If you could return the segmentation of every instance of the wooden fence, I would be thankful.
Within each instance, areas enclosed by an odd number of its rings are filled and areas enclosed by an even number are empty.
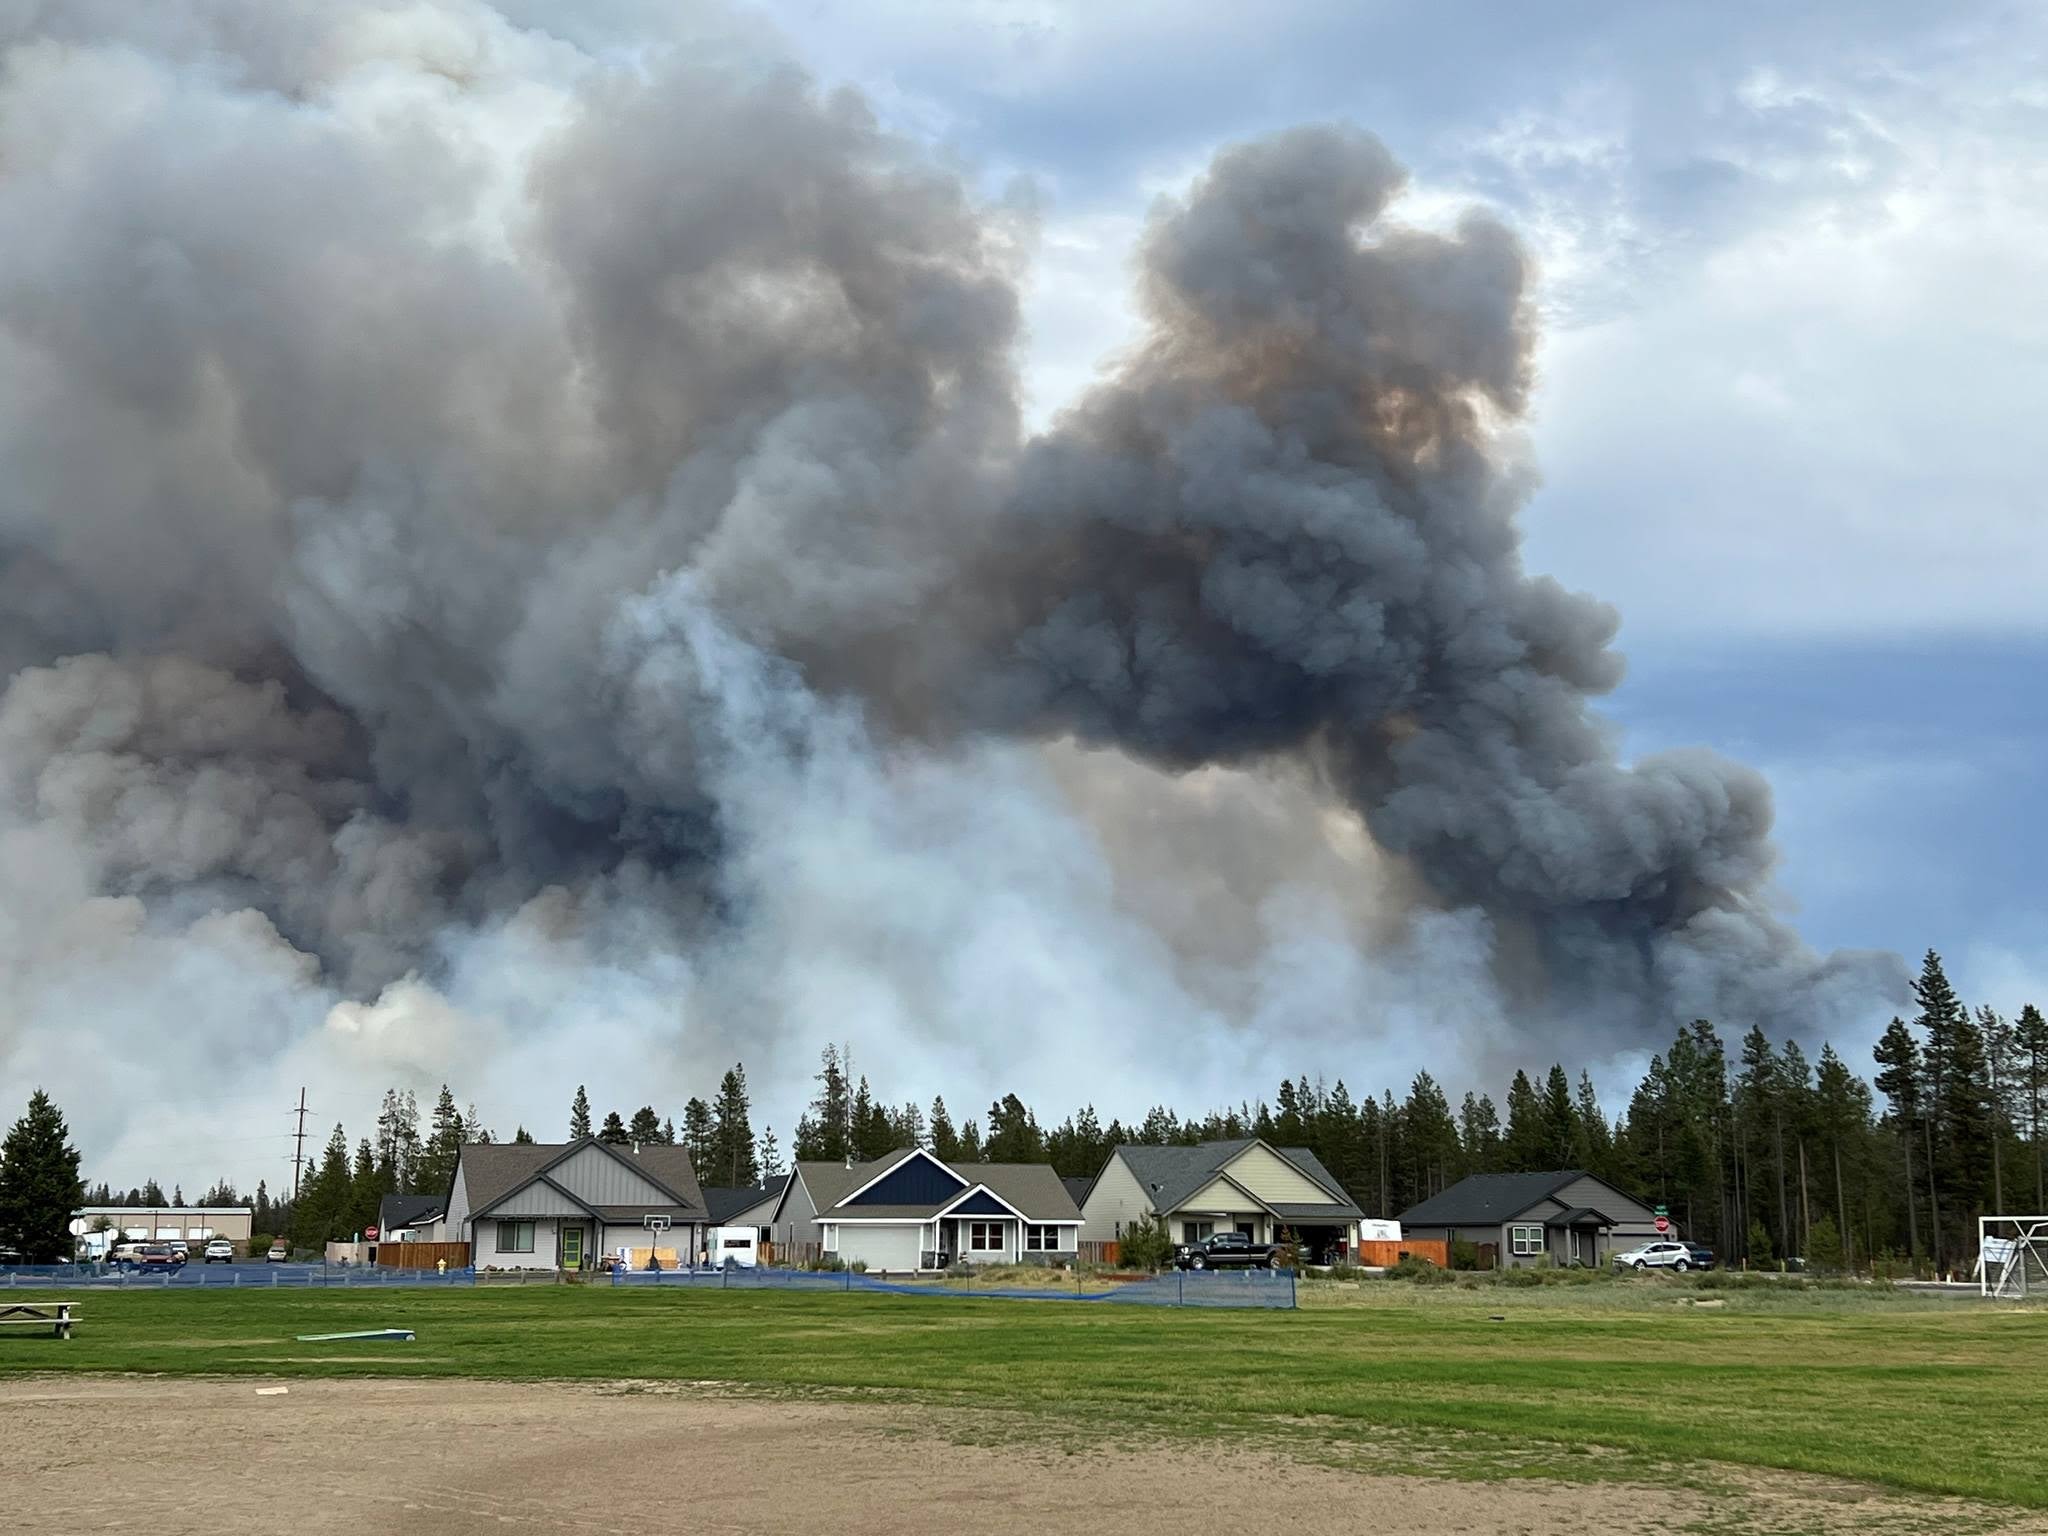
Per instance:
[[[1078,1262],[1115,1268],[1120,1262],[1119,1243],[1115,1241],[1080,1241],[1078,1245]]]
[[[377,1266],[398,1269],[434,1269],[440,1261],[445,1259],[450,1269],[465,1267],[470,1263],[470,1245],[466,1243],[389,1242],[378,1245],[375,1260]]]
[[[1403,1240],[1399,1241],[1361,1241],[1356,1262],[1368,1267],[1390,1267],[1403,1258],[1423,1259],[1443,1268],[1449,1268],[1448,1242],[1444,1240]]]

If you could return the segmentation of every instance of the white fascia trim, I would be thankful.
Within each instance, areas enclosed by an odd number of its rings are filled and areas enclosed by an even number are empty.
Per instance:
[[[935,1213],[934,1219],[943,1219],[949,1216],[960,1204],[974,1196],[977,1192],[985,1193],[1019,1221],[1031,1221],[1020,1210],[984,1184],[977,1183],[962,1191],[952,1202]],[[1005,1218],[987,1216],[984,1212],[978,1219],[1000,1220]],[[976,1219],[971,1215],[958,1219]]]
[[[928,1151],[922,1148],[913,1148],[906,1156],[891,1164],[862,1186],[842,1197],[835,1205],[834,1209],[842,1207],[907,1164],[913,1157],[923,1157],[950,1178],[962,1182],[959,1175]]]

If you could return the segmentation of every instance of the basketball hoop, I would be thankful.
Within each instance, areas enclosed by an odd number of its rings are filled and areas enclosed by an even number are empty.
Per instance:
[[[642,1226],[650,1232],[650,1253],[649,1270],[659,1272],[658,1245],[658,1234],[669,1229],[672,1225],[672,1219],[669,1215],[651,1214],[644,1214]]]

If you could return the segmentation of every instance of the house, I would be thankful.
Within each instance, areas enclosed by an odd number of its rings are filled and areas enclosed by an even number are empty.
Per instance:
[[[621,1248],[672,1249],[686,1258],[699,1252],[709,1216],[685,1147],[642,1143],[613,1145],[588,1137],[567,1143],[473,1143],[462,1146],[447,1201],[444,1228],[448,1240],[470,1243],[471,1262],[476,1268],[583,1269]]]
[[[769,1181],[763,1187],[742,1189],[738,1188],[706,1187],[702,1190],[710,1225],[714,1227],[756,1227],[760,1241],[772,1241],[769,1232],[775,1209],[787,1178],[785,1174]]]
[[[793,1258],[814,1244],[817,1251],[884,1273],[929,1272],[958,1260],[970,1263],[1073,1262],[1083,1218],[1052,1168],[1042,1164],[948,1164],[922,1148],[905,1148],[865,1163],[798,1162],[785,1185],[770,1224],[777,1248]]]
[[[442,1195],[413,1195],[391,1194],[383,1197],[379,1206],[376,1238],[382,1242],[441,1242],[440,1231],[448,1200]]]
[[[1258,1138],[1239,1138],[1182,1146],[1123,1145],[1114,1149],[1089,1190],[1083,1208],[1083,1241],[1102,1243],[1118,1242],[1129,1225],[1149,1215],[1163,1222],[1173,1243],[1196,1242],[1219,1231],[1241,1231],[1258,1243],[1271,1243],[1289,1235],[1318,1257],[1355,1249],[1362,1212],[1314,1154],[1305,1148],[1277,1148]]]
[[[1656,1236],[1655,1213],[1643,1203],[1583,1169],[1472,1175],[1405,1211],[1400,1218],[1404,1239],[1437,1239],[1493,1247],[1501,1267],[1521,1267],[1546,1259],[1554,1265],[1601,1265],[1613,1254]]]

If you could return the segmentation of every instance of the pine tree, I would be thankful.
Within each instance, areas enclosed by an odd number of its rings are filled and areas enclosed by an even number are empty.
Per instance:
[[[182,1209],[185,1205],[181,1185],[174,1184],[172,1203],[173,1208]]]
[[[1508,1119],[1502,1147],[1503,1171],[1523,1172],[1540,1171],[1545,1168],[1541,1102],[1526,1072],[1517,1070],[1507,1094]]]
[[[1466,1173],[1488,1173],[1500,1171],[1502,1151],[1502,1134],[1497,1111],[1489,1096],[1467,1091],[1459,1115],[1461,1150]]]
[[[147,1180],[133,1204],[149,1208],[163,1208],[167,1203],[163,1193],[156,1181],[152,1178]]]
[[[943,1162],[960,1161],[960,1146],[958,1137],[942,1096],[933,1098],[929,1119],[931,1151]]]
[[[1541,1156],[1546,1170],[1563,1170],[1573,1166],[1573,1155],[1578,1136],[1570,1082],[1561,1064],[1552,1064],[1540,1102]]]
[[[713,1145],[713,1119],[710,1107],[701,1097],[693,1097],[686,1102],[682,1131],[682,1138],[694,1169],[704,1170],[715,1164],[715,1149]],[[713,1175],[700,1172],[700,1180]]]
[[[450,1089],[445,1083],[441,1088],[434,1113],[429,1138],[418,1156],[418,1193],[443,1195],[451,1188],[464,1139],[465,1127],[463,1116]]]
[[[384,1190],[380,1182],[375,1151],[369,1137],[360,1138],[351,1172],[349,1198],[342,1226],[346,1235],[353,1237],[375,1224]]]
[[[2048,1121],[2044,1121],[2044,1109],[2048,1109],[2048,1017],[2036,1005],[2028,1004],[2021,1008],[2014,1030],[2015,1079],[2027,1122],[2027,1138],[2034,1154],[2034,1210],[2048,1210],[2048,1140],[2044,1140],[2044,1131],[2048,1131]]]
[[[75,1246],[69,1227],[74,1211],[84,1203],[80,1153],[70,1142],[66,1119],[40,1086],[30,1095],[24,1115],[12,1126],[0,1146],[0,1242],[18,1250],[27,1264],[52,1264],[70,1260]]]
[[[822,1051],[820,1071],[815,1076],[820,1088],[806,1113],[799,1121],[795,1141],[795,1157],[805,1161],[842,1161],[849,1155],[851,1098],[838,1049],[829,1043]]]
[[[627,1127],[627,1137],[631,1142],[646,1145],[659,1143],[661,1135],[661,1121],[651,1105],[642,1107],[635,1111]],[[699,1170],[700,1178],[709,1177],[703,1170]]]
[[[630,1140],[625,1124],[616,1110],[607,1113],[597,1135],[597,1140],[610,1145],[627,1145]]]
[[[276,1235],[275,1216],[265,1180],[259,1179],[252,1205],[252,1233],[268,1236]]]
[[[672,1117],[664,1117],[661,1132],[661,1144],[669,1146],[676,1145],[677,1138],[674,1123]]]
[[[1921,1052],[1922,1080],[1920,1088],[1921,1116],[1930,1208],[1930,1248],[1937,1275],[1944,1272],[1946,1238],[1941,1199],[1953,1163],[1945,1144],[1950,1130],[1946,1120],[1951,1064],[1957,1028],[1968,1023],[1968,1013],[1948,982],[1939,955],[1931,949],[1925,954],[1921,975],[1913,984],[1913,993],[1920,1010],[1914,1021],[1925,1037]]]
[[[1977,1010],[1977,1023],[1983,1043],[1987,1069],[1988,1106],[1991,1119],[1991,1144],[1992,1212],[2004,1212],[2007,1208],[2004,1185],[2004,1146],[2011,1126],[2017,1118],[2018,1098],[2014,1076],[2016,1039],[2013,1026],[1988,1005]]]
[[[584,1139],[592,1135],[592,1115],[590,1103],[585,1086],[579,1084],[572,1102],[569,1136],[572,1141]]]
[[[750,1116],[750,1105],[743,1063],[737,1063],[722,1076],[712,1113],[712,1141],[713,1168],[718,1179],[730,1188],[755,1188],[760,1177]],[[699,1178],[708,1176],[700,1169]]]
[[[1574,1137],[1573,1154],[1568,1165],[1585,1169],[1609,1181],[1615,1178],[1612,1130],[1602,1109],[1589,1071],[1582,1069],[1577,1086],[1574,1108]]]
[[[1857,1078],[1830,1046],[1824,1044],[1818,1072],[1815,1099],[1816,1127],[1826,1146],[1833,1173],[1836,1225],[1843,1253],[1843,1268],[1853,1270],[1857,1267],[1853,1225],[1849,1213],[1844,1168],[1846,1151],[1850,1157],[1861,1141],[1871,1117],[1870,1089]]]
[[[536,1144],[533,1135],[521,1124],[515,1127],[513,1143],[517,1145],[529,1145]]]
[[[1948,1251],[1967,1254],[1972,1242],[1990,1178],[1997,1120],[1992,1105],[1984,1039],[1976,1020],[1964,1009],[1951,1027],[1947,1064],[1937,1111],[1943,1128],[1936,1171],[1953,1238]]]
[[[1909,1254],[1916,1257],[1920,1251],[1917,1223],[1917,1198],[1913,1167],[1913,1146],[1919,1132],[1922,1065],[1918,1044],[1901,1018],[1894,1017],[1872,1053],[1881,1070],[1874,1079],[1876,1088],[1889,1098],[1904,1157],[1905,1202]]]
[[[292,1211],[294,1247],[317,1249],[343,1235],[350,1210],[352,1190],[349,1146],[342,1126],[337,1122],[317,1168],[303,1184]]]
[[[765,1127],[761,1136],[756,1153],[758,1176],[764,1184],[785,1176],[780,1147],[772,1127]]]

